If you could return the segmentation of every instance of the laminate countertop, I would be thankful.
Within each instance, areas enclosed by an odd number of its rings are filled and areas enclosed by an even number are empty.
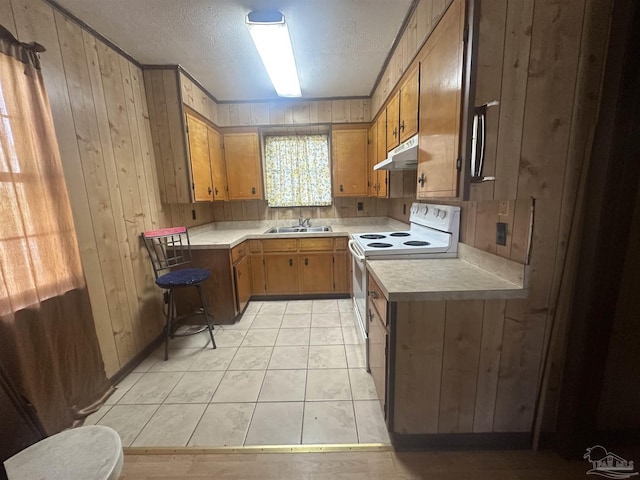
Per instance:
[[[249,239],[286,238],[327,237],[350,236],[354,234],[387,231],[409,230],[409,225],[387,217],[355,217],[357,218],[325,219],[310,220],[313,226],[328,226],[332,227],[332,232],[295,233],[266,233],[270,228],[278,226],[291,226],[295,224],[296,220],[260,221],[230,222],[218,222],[201,226],[188,228],[192,249],[222,249],[231,248]]]
[[[528,269],[525,265],[482,251],[461,243],[458,249],[458,258],[438,259],[367,260],[367,269],[381,288],[386,299],[391,302],[412,301],[485,299],[523,298],[527,296],[527,283]]]

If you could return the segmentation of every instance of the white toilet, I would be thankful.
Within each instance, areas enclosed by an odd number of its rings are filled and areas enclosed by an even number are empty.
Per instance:
[[[94,479],[99,480],[117,480],[121,472],[123,463],[123,454],[122,443],[118,433],[109,427],[94,425],[69,429],[49,437],[25,449],[8,459],[4,463],[8,479],[13,480],[53,479],[80,480]]]

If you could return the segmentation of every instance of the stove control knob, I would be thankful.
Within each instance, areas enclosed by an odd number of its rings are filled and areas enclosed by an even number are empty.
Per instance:
[[[444,210],[440,210],[440,215],[443,220],[446,218],[447,214],[448,213]]]
[[[433,215],[437,218],[438,218],[440,213],[440,209],[436,208],[433,211]]]
[[[426,216],[429,210],[428,206],[424,206],[423,216],[424,215]]]
[[[418,206],[414,205],[415,206],[412,206],[411,210],[411,214],[415,214],[417,213],[419,209]]]

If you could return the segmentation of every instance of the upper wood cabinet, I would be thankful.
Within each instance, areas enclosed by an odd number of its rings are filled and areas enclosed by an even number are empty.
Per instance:
[[[332,131],[333,197],[348,196],[367,196],[368,164],[368,126],[348,125],[334,125]]]
[[[224,148],[224,155],[227,172],[228,186],[228,200],[262,199],[262,176],[260,159],[259,136],[256,129],[242,131],[224,132],[223,136]]]
[[[144,69],[144,79],[160,194],[162,203],[175,204],[217,200],[226,200],[226,175],[224,168],[219,133],[215,130],[215,126],[206,116],[207,112],[197,111],[183,103],[182,92],[185,79],[177,68]]]
[[[386,144],[386,111],[383,110],[375,122],[371,126],[369,133],[369,196],[386,198],[388,195],[388,184],[389,172],[385,170],[374,170],[374,166],[385,159],[387,155]]]
[[[453,197],[457,195],[458,175],[459,141],[460,137],[464,47],[463,37],[464,29],[464,1],[454,1],[449,8],[427,41],[421,55],[419,141],[417,198],[446,197]]]
[[[386,108],[386,144],[387,152],[398,146],[400,142],[399,128],[400,116],[400,93],[398,90],[391,98]]]
[[[214,200],[228,200],[228,187],[227,174],[222,145],[222,136],[215,130],[211,128],[208,128],[208,138],[209,154],[211,173],[213,181],[213,196]]]
[[[189,149],[189,156],[191,165],[193,198],[194,201],[213,201],[213,189],[208,137],[208,128],[206,124],[192,114],[186,111],[186,117],[187,133]]]
[[[418,132],[419,93],[420,78],[419,75],[420,71],[417,65],[408,74],[400,88],[400,100],[399,123],[398,127],[400,144],[410,138]]]

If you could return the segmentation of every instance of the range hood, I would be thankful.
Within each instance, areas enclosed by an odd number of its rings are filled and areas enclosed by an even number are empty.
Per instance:
[[[416,134],[388,153],[388,158],[374,165],[374,170],[416,170],[418,163],[418,135]]]

